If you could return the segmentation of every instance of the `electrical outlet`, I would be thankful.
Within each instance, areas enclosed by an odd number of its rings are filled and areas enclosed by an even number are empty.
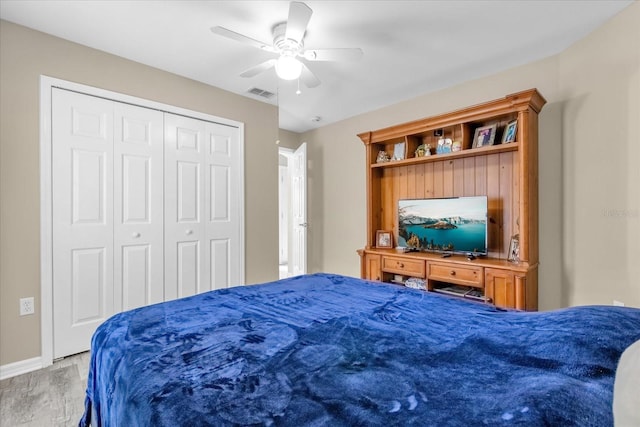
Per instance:
[[[20,301],[20,316],[34,314],[35,310],[34,297],[29,297],[27,298],[21,298]]]
[[[613,306],[625,306],[625,304],[623,302],[615,300],[613,300]]]

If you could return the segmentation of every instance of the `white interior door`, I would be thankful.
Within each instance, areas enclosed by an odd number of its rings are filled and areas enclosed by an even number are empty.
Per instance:
[[[243,217],[240,195],[243,191],[239,174],[241,159],[238,128],[207,122],[205,122],[205,137],[206,193],[206,242],[208,249],[210,270],[209,274],[210,282],[201,290],[209,290],[218,289],[240,284],[241,278],[241,264],[242,252],[240,243],[243,238],[241,232],[243,226],[241,222]]]
[[[306,143],[303,143],[294,153],[292,157],[292,165],[290,168],[292,179],[291,194],[293,225],[293,230],[291,254],[291,266],[290,270],[292,275],[297,275],[306,274],[307,270],[307,211],[306,188],[307,176]]]
[[[205,122],[199,120],[171,114],[165,114],[165,299],[169,300],[195,294],[203,291],[203,285],[209,283],[209,263],[202,260],[209,260],[209,248],[206,244],[205,199]]]
[[[88,350],[91,336],[99,324],[114,313],[113,280],[113,102],[54,88],[52,95],[53,112],[52,117],[52,189],[54,202],[52,207],[53,261],[53,357],[57,358]]]
[[[289,213],[290,207],[289,203],[290,181],[288,166],[289,158],[282,154],[283,149],[279,148],[279,179],[278,194],[279,200],[278,204],[279,208],[279,265],[288,267],[289,249],[288,240],[289,242]]]
[[[170,299],[182,297],[214,289],[225,288],[242,282],[242,231],[243,227],[242,202],[241,165],[242,159],[238,128],[165,113],[165,298]]]
[[[163,193],[164,185],[163,161],[164,142],[163,112],[127,104],[114,102],[114,273],[114,307],[117,312],[164,301]]]

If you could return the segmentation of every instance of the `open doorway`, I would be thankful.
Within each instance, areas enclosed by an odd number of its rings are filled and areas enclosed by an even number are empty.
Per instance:
[[[279,277],[284,278],[308,273],[306,270],[307,234],[306,187],[307,164],[306,159],[306,143],[303,143],[297,150],[279,147],[279,272]]]

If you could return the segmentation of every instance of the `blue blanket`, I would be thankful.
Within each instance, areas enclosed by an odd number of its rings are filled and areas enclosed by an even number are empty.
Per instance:
[[[594,306],[531,313],[500,310],[490,306],[397,286],[334,275],[316,274],[265,284],[220,290],[117,314],[100,326],[93,337],[85,413],[79,426],[232,426],[243,425],[310,426],[543,426],[612,426],[612,395],[615,370],[622,351],[640,337],[640,309]]]

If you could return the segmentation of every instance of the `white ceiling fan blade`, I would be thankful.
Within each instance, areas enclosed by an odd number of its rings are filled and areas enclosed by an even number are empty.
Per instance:
[[[247,70],[240,74],[241,77],[249,78],[261,73],[273,67],[276,63],[278,59],[270,59]]]
[[[320,81],[315,75],[313,72],[311,72],[305,64],[302,64],[302,72],[300,78],[305,85],[309,88],[313,88],[319,86],[321,82]]]
[[[299,2],[291,2],[289,12],[289,14],[286,26],[285,38],[288,39],[294,40],[298,43],[300,43],[303,37],[310,19],[313,12],[306,4]]]
[[[305,50],[304,55],[303,53],[304,58],[310,61],[357,61],[361,59],[363,55],[363,51],[359,48],[335,48],[331,49],[321,49]]]
[[[246,44],[250,45],[257,48],[271,52],[275,51],[274,50],[272,45],[251,38],[219,26],[211,27],[211,31],[215,34]]]

